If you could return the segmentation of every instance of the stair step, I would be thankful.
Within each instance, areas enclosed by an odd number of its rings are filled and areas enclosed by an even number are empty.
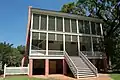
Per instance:
[[[84,75],[88,74],[86,75],[93,74],[94,76],[94,73],[90,72],[78,72],[78,74],[84,74],[82,75],[86,74]]]
[[[94,73],[83,60],[81,57],[77,56],[68,56],[70,57],[72,61],[73,63],[72,63],[68,61],[70,60],[66,60],[69,66],[69,67],[71,70],[74,76],[77,78],[80,77],[78,78],[91,77],[95,77],[95,74]],[[77,72],[74,66],[73,65],[74,62],[75,67],[76,65],[77,70]],[[67,59],[67,58],[66,57],[66,59]]]
[[[81,75],[77,77],[81,78],[92,77],[97,77],[94,75]]]

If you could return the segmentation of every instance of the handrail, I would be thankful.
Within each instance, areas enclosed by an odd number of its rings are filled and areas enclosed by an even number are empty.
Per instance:
[[[71,67],[75,67],[74,68],[77,73],[78,70],[76,66],[73,62],[69,56],[66,51],[64,53],[66,58],[70,60],[69,61],[72,63],[73,66]]]
[[[104,56],[104,53],[99,51],[93,51],[95,52],[89,51],[80,51],[85,54],[83,55],[87,55],[89,57],[90,56],[95,56],[93,57],[98,56],[99,57]],[[92,54],[93,53],[95,54]]]
[[[81,56],[81,57],[89,67],[95,74],[97,77],[97,72],[98,74],[97,69],[97,68],[91,63],[85,55],[81,52],[80,54],[79,52],[79,56]]]

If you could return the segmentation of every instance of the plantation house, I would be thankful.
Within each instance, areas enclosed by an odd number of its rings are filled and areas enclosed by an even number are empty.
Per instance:
[[[95,18],[87,17],[65,13],[60,12],[56,11],[46,10],[35,8],[29,7],[28,24],[27,28],[26,47],[26,51],[29,55],[29,76],[36,75],[40,75],[59,74],[67,74],[71,71],[76,78],[91,76],[97,76],[98,72],[102,71],[106,71],[107,66],[105,53],[102,51],[104,51],[102,43],[103,39],[103,35],[102,24],[104,22],[100,19]]]

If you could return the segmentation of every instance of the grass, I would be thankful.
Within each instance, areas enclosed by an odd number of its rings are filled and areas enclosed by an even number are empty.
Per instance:
[[[120,80],[120,73],[111,73],[110,75],[113,80]]]
[[[0,78],[0,80],[48,80],[50,79],[46,79],[36,78],[30,78],[27,76],[8,76],[4,79]]]

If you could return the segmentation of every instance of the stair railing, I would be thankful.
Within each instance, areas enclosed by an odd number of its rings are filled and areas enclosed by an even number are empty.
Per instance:
[[[72,69],[70,68],[73,73],[74,76],[77,77],[77,72],[78,70],[76,66],[73,62],[71,58],[69,56],[65,50],[64,54],[67,64],[68,62],[69,67],[72,66]],[[74,70],[73,71],[73,69],[74,69]],[[75,74],[76,74],[76,75],[75,76]]]
[[[94,73],[97,77],[98,72],[97,69],[89,60],[81,51],[79,54],[79,55],[83,60],[89,67]]]

